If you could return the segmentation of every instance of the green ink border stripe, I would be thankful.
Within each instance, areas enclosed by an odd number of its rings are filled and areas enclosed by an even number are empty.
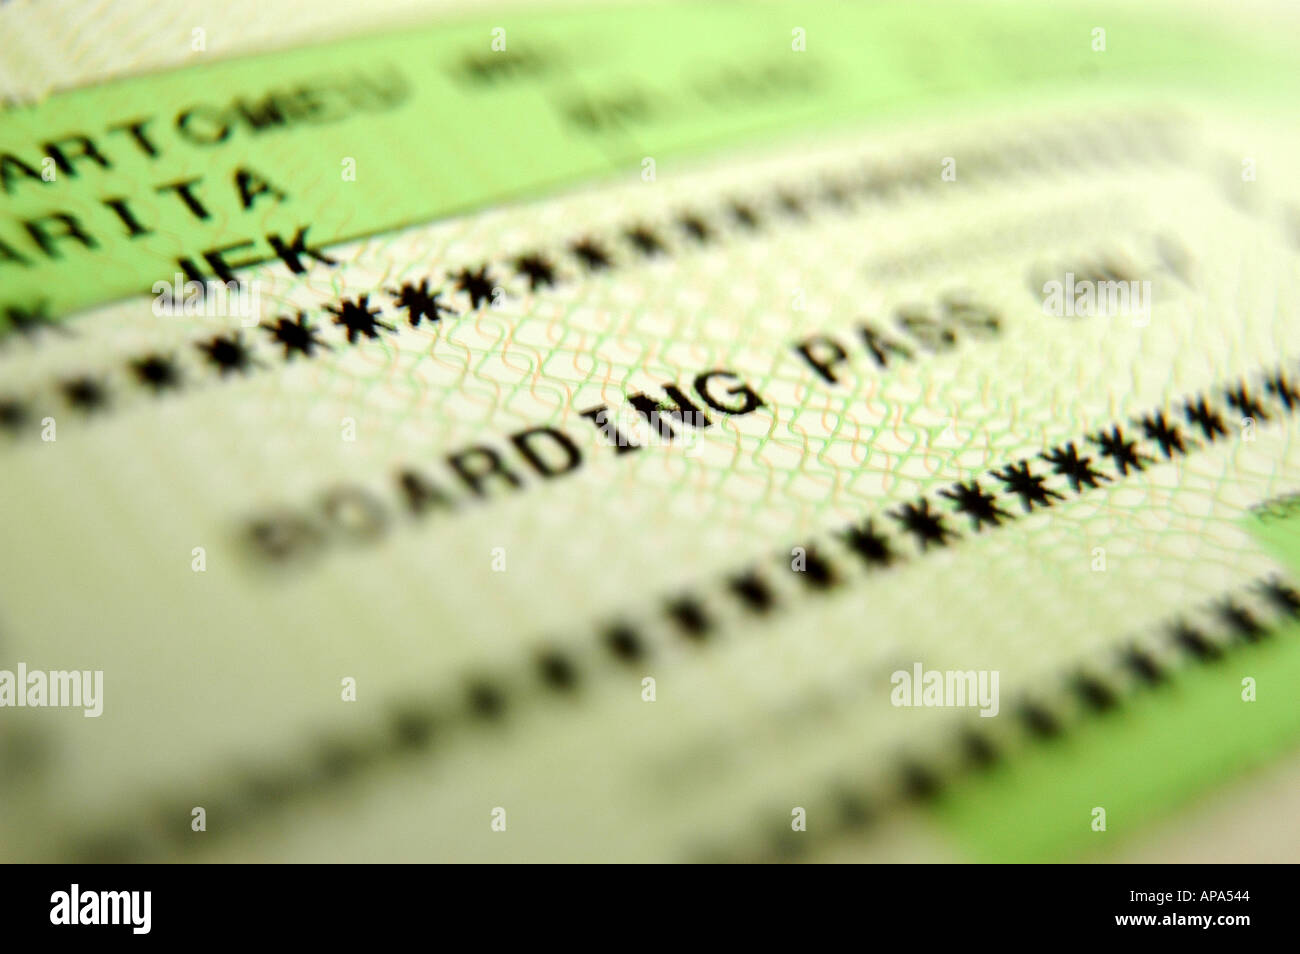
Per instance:
[[[1211,788],[1300,747],[1300,706],[1296,706],[1296,686],[1300,684],[1300,623],[1273,627],[1270,636],[1258,644],[1232,647],[1219,662],[1196,664],[1174,675],[1168,684],[1138,691],[1112,713],[1089,717],[1057,740],[1044,742],[985,775],[969,776],[953,785],[935,808],[939,821],[971,859],[989,862],[1043,862],[1104,860],[1106,852]],[[1105,807],[1107,831],[1094,833],[1091,826],[1093,808]],[[1256,680],[1257,700],[1244,702],[1242,680],[1248,676]]]
[[[1147,87],[1155,80],[1239,86],[1274,91],[1285,58],[1247,50],[1219,31],[1170,23],[1152,24],[1118,8],[1111,14],[1063,9],[1056,4],[916,3],[902,4],[651,5],[541,13],[514,11],[133,77],[59,93],[43,103],[0,113],[0,301],[0,336],[8,330],[5,309],[43,307],[53,316],[146,291],[157,281],[171,279],[182,256],[202,265],[202,253],[220,248],[227,263],[242,267],[274,257],[270,234],[287,241],[305,226],[310,245],[326,246],[612,175],[637,179],[645,155],[664,161],[782,133],[924,112],[947,114],[964,102],[1022,100],[1027,90]],[[71,164],[49,182],[24,170],[39,171],[53,139]],[[235,181],[242,169],[270,184],[245,206]],[[196,178],[189,192],[204,208],[201,220],[187,208],[175,183]],[[133,235],[108,200],[123,200],[144,231]],[[1109,35],[1104,55],[1091,49],[1093,22],[1104,20]],[[109,168],[78,154],[75,136],[87,136]],[[130,132],[110,127],[137,122],[156,154],[149,155]],[[506,28],[506,52],[491,52],[492,29]],[[343,181],[342,163],[356,160],[356,181]],[[806,51],[793,51],[793,30],[804,30]]]

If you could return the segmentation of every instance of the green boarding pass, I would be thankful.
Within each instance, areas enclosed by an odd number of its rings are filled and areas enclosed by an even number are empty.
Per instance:
[[[0,411],[4,558],[0,595],[0,853],[9,861],[908,861],[1297,860],[1294,838],[1160,837],[1213,792],[1249,790],[1300,747],[1300,198],[1293,11],[1278,5],[955,3],[348,5],[265,0],[229,8],[123,4],[72,30],[43,4],[0,4]]]

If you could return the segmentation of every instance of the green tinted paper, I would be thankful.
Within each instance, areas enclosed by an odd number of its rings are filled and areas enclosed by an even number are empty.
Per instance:
[[[1296,748],[1295,645],[1300,596],[1286,514],[1300,486],[1295,82],[1285,13],[1029,4],[609,4],[364,10],[268,3],[249,16],[257,43],[216,17],[178,14],[166,33],[183,51],[134,47],[131,4],[100,28],[118,51],[7,71],[11,100],[0,116],[0,444],[6,560],[0,584],[0,848],[7,860],[330,861],[1073,860],[1117,857],[1153,826]],[[0,7],[15,65],[46,13]]]

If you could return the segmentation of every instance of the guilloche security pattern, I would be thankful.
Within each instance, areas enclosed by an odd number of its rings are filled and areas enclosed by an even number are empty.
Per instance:
[[[0,441],[5,558],[0,580],[0,669],[103,671],[102,713],[5,707],[0,723],[0,843],[8,860],[477,860],[1070,859],[1103,857],[1209,787],[1295,748],[1300,601],[1293,503],[1300,492],[1300,323],[1296,311],[1300,192],[1295,182],[1294,58],[1256,23],[1029,4],[763,7],[616,4],[424,13],[389,7],[377,25],[340,11],[245,50],[219,21],[170,27],[213,48],[30,71],[0,114]],[[894,674],[926,670],[997,673],[996,713],[891,700]],[[213,315],[185,287],[204,280],[240,283]],[[1121,308],[1083,294],[1103,285],[1125,289]]]

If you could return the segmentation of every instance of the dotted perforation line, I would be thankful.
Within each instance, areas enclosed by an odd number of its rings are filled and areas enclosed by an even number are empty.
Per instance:
[[[179,349],[155,349],[124,360],[120,371],[88,372],[61,377],[50,388],[60,399],[45,398],[44,407],[62,405],[93,418],[116,406],[117,377],[125,373],[126,382],[156,398],[179,392],[195,382],[193,366],[178,357],[182,351],[200,360],[204,381],[236,379],[253,371],[324,356],[341,348],[401,333],[402,322],[413,330],[491,307],[498,288],[525,286],[528,293],[545,291],[571,281],[576,273],[590,278],[636,262],[671,258],[689,248],[708,246],[728,235],[760,234],[771,218],[807,222],[817,200],[831,208],[846,208],[856,196],[888,201],[907,188],[932,189],[940,185],[939,175],[921,171],[921,163],[934,157],[918,154],[873,172],[848,176],[820,173],[816,189],[771,186],[762,200],[729,200],[711,216],[685,210],[657,229],[638,219],[614,231],[631,255],[616,255],[617,241],[582,235],[560,246],[559,254],[535,251],[446,272],[442,284],[427,276],[324,304],[315,314],[305,310],[278,316],[253,328],[205,337]],[[1043,164],[1059,167],[1146,160],[1152,155],[1138,151],[1075,155],[1078,139],[1059,135],[1036,140],[1036,150],[1022,144],[1017,165],[1008,166],[1004,154],[988,146],[963,159],[963,178],[1038,171]],[[39,399],[0,394],[0,431],[20,434],[35,417]],[[67,334],[38,304],[26,309],[6,308],[10,327],[29,337],[43,330]],[[1159,158],[1171,158],[1171,146],[1156,127],[1147,132]],[[666,240],[665,234],[675,228],[680,235],[678,245]],[[1105,129],[1119,120],[1101,121]]]
[[[631,668],[663,649],[626,620],[614,620],[597,627],[595,646],[574,640],[567,647],[550,641],[533,648],[530,669],[509,674],[474,673],[461,679],[461,693],[440,699],[412,699],[388,704],[388,733],[380,737],[332,738],[317,743],[308,769],[295,770],[285,764],[246,773],[241,791],[228,794],[232,804],[222,810],[238,815],[240,805],[264,811],[309,793],[322,783],[344,781],[387,759],[418,755],[437,742],[449,727],[494,723],[537,694],[576,701],[599,662]],[[1222,416],[1224,408],[1248,409],[1265,422],[1300,409],[1300,393],[1279,369],[1262,376],[1271,401],[1254,395],[1243,379],[1187,397],[1177,404],[1198,435],[1171,421],[1169,410],[1138,417],[1139,436],[1129,438],[1120,424],[1095,433],[1086,439],[1108,449],[1109,464],[1092,465],[1092,456],[1063,453],[1081,442],[1069,442],[1013,467],[993,468],[983,476],[1026,483],[1035,491],[1005,489],[992,501],[1007,504],[1004,517],[979,519],[962,508],[962,496],[940,495],[983,530],[1014,520],[1008,494],[1033,503],[1021,509],[1027,514],[1147,468],[1161,459],[1170,460],[1231,436]],[[875,517],[830,534],[877,571],[959,540],[956,531],[917,530],[918,513],[939,521],[946,515],[915,503],[886,512],[897,528]],[[719,631],[717,608],[697,591],[682,588],[661,600],[662,619],[687,644],[706,645]],[[757,566],[725,573],[718,587],[750,618],[766,617],[785,607],[780,591]],[[812,592],[828,592],[851,577],[827,555],[828,548],[808,542],[801,571],[793,572],[788,550],[780,555],[786,571]],[[1171,646],[1195,659],[1211,660],[1223,655],[1223,643],[1207,637],[1204,630],[1185,623],[1171,630]],[[1040,738],[1059,735],[1061,718],[1043,704],[1028,698],[1018,704],[1019,719]],[[128,857],[139,851],[130,839],[94,836],[74,846],[75,855],[102,859]],[[1161,661],[1135,644],[1123,651],[1122,663],[1135,678],[1154,683],[1165,677]],[[1257,615],[1230,601],[1219,611],[1240,639],[1249,641],[1252,629],[1262,633]],[[1098,709],[1117,693],[1105,681],[1080,669],[1077,688]],[[906,789],[922,796],[937,790],[933,771],[918,762],[902,771]],[[1264,583],[1273,604],[1300,613],[1300,598],[1285,584],[1273,579]],[[1070,462],[1059,491],[1044,487],[1032,467],[1060,467]],[[898,541],[903,532],[916,538],[910,554]],[[969,743],[979,750],[993,748],[985,739]],[[172,819],[175,806],[157,814]]]
[[[707,837],[685,848],[684,857],[717,862],[790,861],[854,832],[861,833],[892,808],[931,803],[956,781],[1031,753],[1036,746],[1061,739],[1090,721],[1122,708],[1139,694],[1174,682],[1178,668],[1217,664],[1243,648],[1267,642],[1288,624],[1300,620],[1300,593],[1293,584],[1273,574],[1165,619],[1141,640],[1131,640],[1102,660],[1063,669],[1056,688],[1040,697],[1025,694],[1002,705],[1013,716],[994,731],[975,719],[964,719],[942,752],[924,756],[911,753],[899,757],[883,778],[866,783],[846,783],[843,772],[809,789],[834,792],[819,824],[799,833],[789,829],[789,808],[764,812],[748,829],[754,833],[744,846],[709,845]],[[1161,639],[1173,650],[1173,659],[1162,663],[1144,644]]]

